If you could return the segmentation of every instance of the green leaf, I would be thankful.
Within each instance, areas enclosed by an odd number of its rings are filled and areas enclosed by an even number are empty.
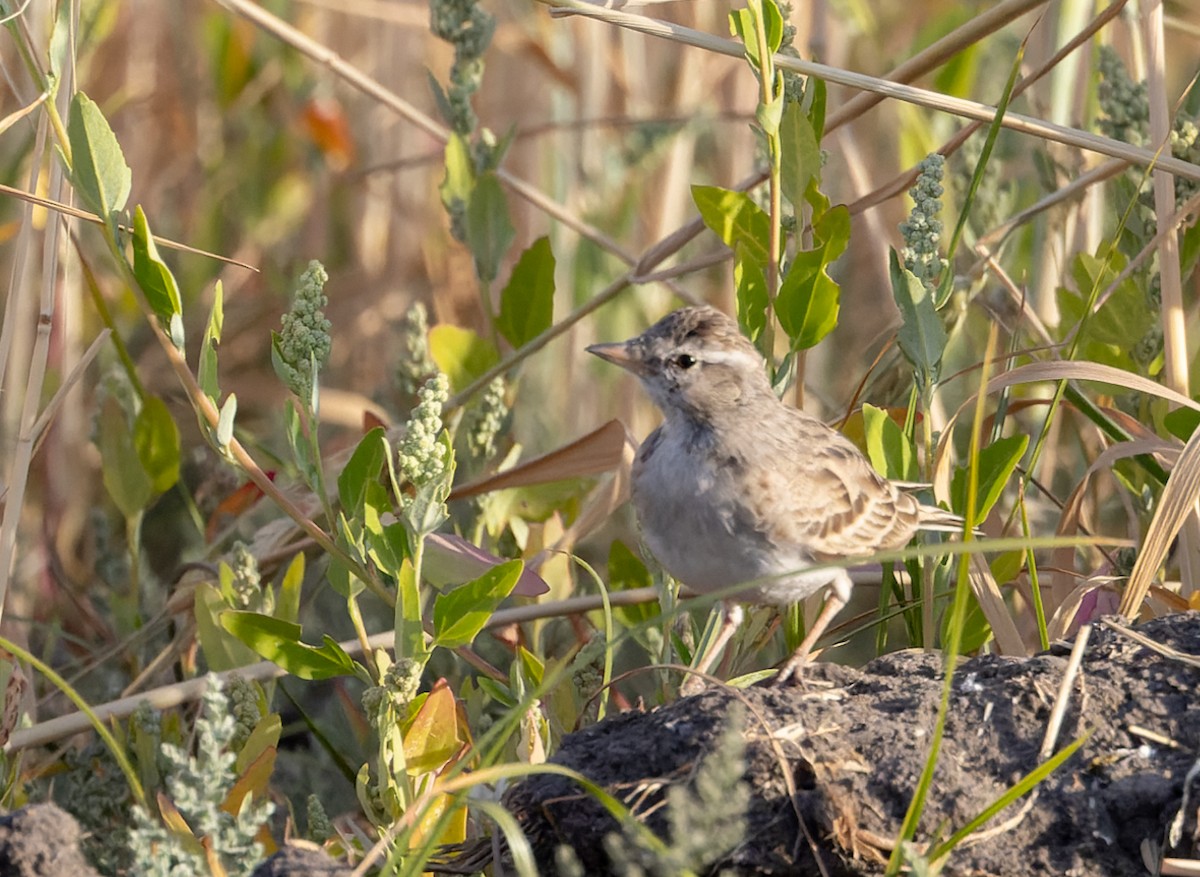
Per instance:
[[[305,574],[306,563],[303,551],[298,551],[285,572],[279,588],[278,598],[276,602],[275,616],[283,620],[296,623],[299,617],[301,601],[301,592]]]
[[[513,347],[519,348],[552,326],[556,263],[548,236],[536,240],[519,258],[501,295],[499,314],[496,321],[496,328]]]
[[[520,560],[514,560],[496,566],[475,580],[437,597],[434,606],[433,618],[434,644],[446,648],[454,648],[471,643],[490,618],[495,610],[514,588],[524,567]]]
[[[440,186],[439,191],[443,204],[449,209],[457,205],[462,209],[469,203],[475,183],[474,167],[466,141],[455,132],[447,141],[444,154],[445,176]]]
[[[421,613],[421,602],[418,583],[412,563],[406,559],[402,562],[399,572],[397,593],[395,639],[396,658],[407,657],[423,664],[428,655]]]
[[[160,319],[170,323],[173,317],[181,314],[181,300],[177,283],[169,268],[161,258],[141,205],[137,205],[134,214],[133,255],[133,268],[134,274],[151,308]]]
[[[734,279],[736,292],[736,304],[738,321],[743,331],[753,342],[757,342],[766,325],[766,316],[769,303],[765,277],[762,269],[752,256],[748,255],[746,245],[740,242],[735,247]]]
[[[476,181],[467,205],[466,218],[466,229],[467,243],[473,254],[478,275],[487,285],[495,280],[501,261],[515,237],[515,231],[509,217],[507,199],[495,172],[488,172],[479,177]]]
[[[919,382],[927,387],[936,381],[947,340],[946,332],[929,293],[923,283],[910,271],[903,266],[896,251],[892,247],[889,259],[889,268],[894,298],[900,310],[903,323],[897,334],[897,340],[901,350],[914,368]]]
[[[125,161],[121,148],[111,128],[96,104],[82,92],[77,92],[71,103],[68,122],[68,138],[71,150],[71,172],[73,184],[87,205],[103,219],[115,240],[117,215],[124,209],[131,187],[131,172]]]
[[[763,65],[757,35],[760,31],[765,32],[767,49],[773,54],[778,51],[782,43],[784,22],[780,11],[774,0],[749,0],[747,8],[734,10],[729,14],[730,32],[742,40],[746,51],[747,58],[754,67],[759,68]]]
[[[732,249],[736,250],[739,243],[744,245],[746,256],[763,270],[769,261],[770,218],[746,193],[708,186],[692,186],[693,198],[704,222],[713,231]]]
[[[326,634],[320,647],[312,646],[300,641],[302,630],[299,625],[280,619],[258,613],[227,610],[219,616],[223,627],[264,658],[273,662],[291,674],[306,680],[318,680],[355,674],[356,664],[336,642]]]
[[[214,290],[214,298],[200,350],[198,364],[198,382],[201,388],[213,403],[217,404],[220,396],[217,348],[219,344],[223,328],[223,283],[217,280]]]
[[[429,352],[439,370],[446,374],[453,392],[460,391],[499,361],[499,354],[494,345],[470,330],[447,324],[438,324],[429,331]]]
[[[181,458],[181,447],[179,431],[165,403],[158,396],[148,396],[144,398],[142,408],[134,422],[133,433],[133,443],[142,466],[151,483],[154,493],[163,493],[175,485],[179,477]]]
[[[118,402],[110,397],[105,402],[100,414],[99,437],[103,482],[114,502],[127,520],[144,510],[154,493],[154,484],[144,467],[134,444],[130,439],[130,429],[123,410]]]
[[[378,482],[387,456],[390,451],[385,435],[385,431],[379,426],[368,432],[360,441],[338,477],[338,489],[339,499],[343,510],[349,516],[358,518],[362,517],[368,486]]]
[[[781,125],[781,182],[783,194],[797,211],[803,206],[806,190],[810,181],[819,180],[821,171],[821,153],[812,123],[799,103],[789,102],[784,112]]]
[[[798,252],[789,266],[775,301],[775,310],[781,325],[790,338],[792,351],[812,348],[836,327],[840,306],[840,288],[827,274],[827,267],[843,253],[849,241],[850,223],[848,210],[843,204],[824,212],[814,225],[813,233],[818,245],[815,249]]]
[[[887,411],[865,403],[862,408],[866,446],[869,458],[875,470],[888,479],[903,481],[914,481],[917,476],[916,454],[911,441],[901,428],[889,415]]]
[[[1012,473],[1020,461],[1028,445],[1029,435],[1021,434],[998,439],[979,452],[977,494],[978,510],[973,520],[982,521],[1000,497]],[[960,466],[954,473],[951,486],[951,500],[954,511],[966,515],[968,469]]]
[[[1188,440],[1200,424],[1200,412],[1193,409],[1180,407],[1169,412],[1163,417],[1163,424],[1170,433],[1184,442]]]
[[[196,585],[194,601],[194,613],[197,629],[197,637],[209,670],[220,672],[244,667],[257,662],[260,658],[253,650],[225,630],[219,620],[230,607],[220,592],[210,584],[203,582]]]

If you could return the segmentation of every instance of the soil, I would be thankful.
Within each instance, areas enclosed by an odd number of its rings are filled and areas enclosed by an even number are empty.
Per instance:
[[[78,846],[81,830],[74,817],[51,802],[32,805],[0,816],[0,877],[99,877],[98,873],[87,864]]]
[[[939,656],[912,651],[883,656],[859,671],[826,663],[808,667],[804,684],[787,688],[713,689],[647,713],[628,712],[566,737],[552,761],[578,771],[622,800],[647,827],[671,844],[666,789],[694,780],[696,768],[712,749],[735,701],[746,703],[746,780],[752,791],[743,843],[699,871],[743,875],[869,875],[881,873],[929,754],[944,679]],[[1160,618],[1135,630],[1161,646],[1149,647],[1106,625],[1095,629],[1069,697],[1057,748],[1091,732],[1087,742],[1029,795],[1015,801],[952,851],[942,874],[1008,877],[1031,875],[1145,876],[1144,844],[1152,856],[1166,846],[1167,828],[1180,812],[1185,780],[1200,748],[1200,612]],[[987,656],[964,661],[954,678],[950,712],[930,793],[916,832],[917,843],[943,840],[974,818],[1041,763],[1039,752],[1070,654],[1066,645],[1024,660]],[[587,875],[617,873],[605,850],[605,837],[619,830],[613,818],[569,778],[541,774],[511,789],[504,800],[529,836],[542,874],[555,874],[554,851],[561,844],[572,846]],[[1199,779],[1193,777],[1179,842],[1165,854],[1182,858],[1197,857]],[[461,860],[479,864],[482,843]]]

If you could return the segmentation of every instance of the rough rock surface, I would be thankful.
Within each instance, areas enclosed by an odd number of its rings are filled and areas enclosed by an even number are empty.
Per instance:
[[[664,789],[689,779],[714,744],[735,698],[747,702],[745,780],[753,787],[744,842],[708,868],[743,875],[864,875],[881,873],[929,752],[942,686],[940,657],[913,651],[883,656],[859,671],[825,663],[811,666],[804,687],[712,690],[647,713],[628,712],[566,737],[552,760],[578,771],[622,799],[643,823],[670,842]],[[1069,875],[1144,876],[1143,842],[1161,850],[1170,824],[1180,810],[1185,777],[1200,748],[1200,612],[1161,618],[1135,630],[1166,649],[1149,647],[1106,625],[1095,629],[1070,695],[1057,748],[1091,731],[1084,746],[1030,794],[993,817],[979,835],[954,849],[944,873],[967,875]],[[931,790],[915,840],[943,840],[976,816],[1039,764],[1039,752],[1070,653],[1061,646],[1026,660],[986,656],[966,661],[955,674],[951,710]],[[554,849],[563,843],[574,848],[588,875],[612,872],[603,841],[618,825],[595,801],[568,778],[543,774],[515,786],[505,798],[531,840],[542,874],[555,874]],[[1196,857],[1198,778],[1182,821],[1182,840],[1169,856]]]
[[[100,877],[85,860],[78,846],[81,832],[75,818],[51,802],[32,805],[0,816],[0,876],[5,877]]]
[[[251,877],[351,877],[351,869],[333,859],[321,849],[297,845],[287,845],[258,866],[252,873]]]

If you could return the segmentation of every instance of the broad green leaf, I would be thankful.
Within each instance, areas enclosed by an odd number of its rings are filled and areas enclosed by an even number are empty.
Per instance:
[[[555,285],[555,259],[548,236],[536,240],[519,258],[501,295],[500,308],[495,327],[513,347],[519,348],[552,326]]]
[[[103,482],[117,507],[126,518],[131,518],[145,509],[154,493],[154,483],[144,467],[134,443],[130,439],[130,429],[123,410],[118,402],[110,397],[105,402],[100,414],[99,435]]]
[[[438,324],[429,331],[429,352],[439,370],[446,374],[453,392],[458,392],[498,362],[499,355],[494,345],[471,330],[448,324]]]
[[[1029,440],[1028,435],[1022,434],[998,439],[979,452],[977,494],[978,510],[973,520],[982,521],[1000,497],[1012,473],[1026,450]],[[966,514],[968,469],[964,466],[957,468],[952,479],[951,490],[952,507],[960,514]]]
[[[360,441],[338,477],[338,491],[340,503],[346,515],[358,518],[362,517],[368,485],[378,483],[389,449],[384,430],[379,426],[368,432]]]
[[[74,96],[70,107],[68,125],[68,137],[71,149],[72,173],[73,183],[87,205],[103,219],[111,234],[115,236],[117,215],[124,209],[131,187],[131,172],[125,161],[121,148],[111,128],[96,104],[81,91]]]
[[[900,310],[903,323],[897,334],[897,340],[902,352],[914,367],[919,382],[924,385],[930,385],[936,381],[947,340],[946,331],[936,310],[930,293],[919,279],[901,264],[898,254],[893,247],[889,257],[889,268],[894,298]]]
[[[302,629],[299,625],[258,613],[228,610],[219,617],[223,627],[264,658],[273,662],[293,675],[306,680],[317,680],[355,674],[355,663],[333,639],[326,635],[321,646],[311,646],[300,641]]]
[[[916,455],[911,441],[887,411],[865,403],[862,408],[865,441],[869,459],[876,471],[887,478],[902,481],[914,481],[917,476]]]
[[[775,301],[775,311],[784,330],[788,334],[793,351],[811,348],[836,327],[840,306],[840,288],[827,273],[828,266],[840,256],[848,244],[850,229],[849,213],[843,204],[824,212],[814,225],[814,236],[818,245],[813,249],[797,253],[789,266]]]
[[[209,670],[220,672],[244,667],[259,661],[259,655],[223,628],[220,621],[223,613],[229,610],[229,605],[218,589],[205,582],[196,585],[194,600],[194,615],[197,627],[197,637]]]
[[[444,680],[439,680],[403,732],[403,748],[407,771],[411,777],[437,770],[452,759],[466,741],[459,728],[458,709],[453,693]]]
[[[475,172],[468,145],[462,137],[455,133],[450,136],[445,148],[445,176],[439,190],[443,204],[449,208],[456,204],[465,207],[469,202],[475,183]]]
[[[798,257],[792,264],[780,287],[775,304],[775,310],[781,325],[789,337],[791,350],[798,351],[813,347],[836,327],[840,308],[840,288],[823,270],[807,265]]]
[[[789,102],[784,111],[781,126],[781,184],[784,195],[797,211],[803,206],[806,191],[810,181],[820,179],[821,167],[821,154],[812,123],[798,102]]]
[[[198,367],[198,382],[201,388],[215,405],[220,397],[217,348],[219,344],[223,328],[223,284],[218,280],[214,289],[214,299],[199,354]]]
[[[421,613],[421,602],[418,584],[412,563],[406,558],[402,563],[399,573],[397,591],[395,639],[395,648],[397,660],[402,656],[424,663],[428,654]]]
[[[165,403],[159,397],[147,395],[144,399],[142,408],[135,420],[133,431],[134,445],[143,468],[150,480],[155,493],[163,493],[175,485],[179,477],[181,458],[181,445],[179,431]]]
[[[473,254],[478,275],[487,285],[495,280],[501,261],[515,237],[515,231],[509,218],[507,198],[495,173],[489,172],[479,177],[476,181],[467,204],[466,219],[466,229],[467,243]]]
[[[770,218],[746,193],[708,186],[692,186],[693,198],[704,222],[713,231],[732,249],[736,250],[739,243],[744,245],[746,256],[763,270],[769,261]]]
[[[181,300],[177,283],[169,268],[161,258],[141,205],[137,205],[134,212],[133,257],[133,268],[134,274],[151,308],[159,318],[169,323],[173,317],[181,314]]]
[[[738,322],[745,333],[752,341],[756,342],[766,326],[766,316],[769,303],[765,277],[762,269],[753,258],[746,253],[746,244],[739,242],[735,248],[734,276]]]
[[[284,574],[279,590],[275,612],[276,617],[294,623],[298,622],[300,610],[302,585],[304,580],[306,563],[303,551],[298,551],[292,560]]]
[[[523,566],[521,560],[514,560],[496,566],[475,580],[437,597],[434,605],[433,620],[434,644],[448,649],[470,644],[483,628],[501,602],[509,595],[519,579]]]
[[[1186,443],[1200,423],[1200,412],[1192,409],[1182,407],[1172,410],[1163,417],[1163,424],[1170,433]]]

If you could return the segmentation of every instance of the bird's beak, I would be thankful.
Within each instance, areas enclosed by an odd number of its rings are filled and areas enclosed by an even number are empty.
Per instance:
[[[639,350],[630,342],[594,344],[585,349],[591,353],[609,362],[619,366],[635,374],[641,374],[644,361],[639,354]]]

